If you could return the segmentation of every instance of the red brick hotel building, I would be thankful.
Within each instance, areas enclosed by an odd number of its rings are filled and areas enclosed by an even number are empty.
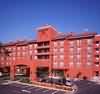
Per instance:
[[[49,25],[45,25],[47,26],[44,26],[37,28],[37,36],[35,40],[28,40],[12,42],[7,43],[2,45],[0,49],[1,50],[0,59],[0,71],[5,72],[9,72],[11,80],[12,79],[16,79],[16,77],[17,75],[22,73],[27,75],[30,79],[31,81],[38,80],[38,78],[45,76],[49,76],[52,74],[53,76],[64,75],[65,77],[76,78],[76,77],[81,78],[85,76],[86,77],[89,79],[90,79],[95,76],[99,76],[100,74],[100,35],[94,32],[85,32],[78,34],[72,32],[63,34],[65,33],[57,32],[56,30],[53,26]],[[9,55],[2,53],[5,50],[9,52]]]

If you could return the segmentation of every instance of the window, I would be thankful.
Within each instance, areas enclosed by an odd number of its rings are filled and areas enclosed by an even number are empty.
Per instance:
[[[26,52],[22,52],[22,55],[25,56],[26,54]]]
[[[16,54],[14,51],[13,53],[12,53],[14,57]]]
[[[57,67],[57,62],[55,62],[53,63],[54,67]]]
[[[99,45],[100,44],[96,44],[97,48]]]
[[[95,62],[96,65],[99,65],[99,62]]]
[[[77,48],[78,51],[82,50],[80,49],[82,48]]]
[[[96,58],[97,62],[99,59],[97,56]]]
[[[80,54],[81,50],[81,48],[77,48],[77,54]]]
[[[99,41],[96,41],[96,44],[99,44]]]
[[[13,50],[11,49],[13,48],[8,48],[9,51]]]
[[[70,47],[74,47],[74,41],[70,41],[69,44],[70,42]]]
[[[73,48],[69,48],[71,49],[69,50],[73,52],[74,49]]]
[[[37,44],[34,44],[34,48],[38,47],[37,46]]]
[[[94,56],[99,58],[99,55],[96,55]]]
[[[38,59],[49,59],[49,55],[38,55],[38,57],[37,55]]]
[[[37,50],[34,50],[34,53],[37,53]]]
[[[17,52],[17,55],[20,56],[20,52]]]
[[[56,47],[55,49],[53,49],[54,52],[58,52],[57,51]]]
[[[49,44],[49,42],[44,42],[44,46],[48,46]]]
[[[80,40],[77,40],[77,45],[79,48],[80,44]]]
[[[64,67],[64,62],[60,62],[60,67]]]
[[[70,56],[70,59],[73,59],[73,56]]]
[[[17,50],[20,50],[22,48],[18,47],[17,46]]]
[[[60,59],[64,59],[64,55],[60,55]]]
[[[99,72],[100,71],[95,71],[95,75],[98,76],[100,75]]]
[[[24,46],[21,48],[24,50],[27,48]]]
[[[64,46],[64,41],[60,41],[59,44],[60,42],[60,46]]]
[[[87,50],[92,50],[92,47],[88,47]]]
[[[99,51],[99,48],[95,48],[96,51]]]
[[[87,42],[87,43],[90,47],[93,43],[93,39],[88,39]]]
[[[5,62],[1,62],[2,66],[4,63]]]
[[[15,49],[17,48],[13,47],[13,51],[17,50]]]
[[[55,56],[54,54],[53,59],[56,60],[57,58],[56,54]]]
[[[80,67],[81,63],[79,62],[77,62],[77,67]]]
[[[31,43],[29,46],[30,50],[33,46]]]
[[[31,49],[29,52],[31,55],[33,53]]]
[[[57,42],[54,42],[54,47],[58,46],[57,45]]]
[[[69,65],[72,66],[73,66],[73,62],[70,62]]]
[[[6,65],[9,65],[8,61],[7,63],[6,61]]]
[[[89,54],[88,53],[87,57],[90,58],[93,56]]]
[[[1,60],[4,60],[4,57],[1,57]]]
[[[38,42],[38,46],[41,46],[39,47],[44,46],[44,43],[42,42]]]
[[[96,53],[99,53],[99,51],[96,51]]]
[[[71,46],[74,42],[75,41],[70,41]]]
[[[11,58],[14,60],[15,60],[15,57]]]
[[[90,66],[92,64],[89,62],[87,62],[87,65]]]
[[[88,58],[87,61],[88,62],[92,62],[92,58]]]
[[[77,58],[80,59],[80,55],[77,55]]]
[[[95,64],[97,68],[98,66],[99,68],[99,64]]]
[[[37,56],[34,56],[34,59],[37,59]]]
[[[60,48],[60,52],[64,52],[64,48]]]

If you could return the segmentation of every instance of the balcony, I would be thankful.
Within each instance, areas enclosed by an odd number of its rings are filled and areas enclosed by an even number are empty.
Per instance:
[[[97,54],[99,54],[99,51],[96,51]]]
[[[42,49],[49,48],[51,46],[47,45],[46,46],[42,45],[44,46],[37,46],[37,49]]]
[[[40,60],[44,61],[42,60],[48,60],[49,59],[49,55],[37,55],[37,59]]]
[[[37,55],[49,55],[51,53],[49,52],[44,52],[40,53],[35,54]]]
[[[99,58],[96,58],[96,61],[99,61]]]
[[[96,47],[99,47],[99,44],[96,44]]]
[[[45,41],[47,42],[38,42],[37,47],[37,49],[45,48],[49,48],[50,46],[49,45],[49,41]]]

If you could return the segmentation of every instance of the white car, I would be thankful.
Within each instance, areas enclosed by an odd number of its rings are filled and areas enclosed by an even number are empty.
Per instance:
[[[66,80],[66,81],[65,85],[70,86],[74,85],[73,84],[73,82],[69,80]]]

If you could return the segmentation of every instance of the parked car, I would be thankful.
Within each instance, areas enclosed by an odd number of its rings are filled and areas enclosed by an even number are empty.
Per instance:
[[[61,84],[59,85],[63,84],[63,80],[62,77],[56,76],[49,76],[47,80],[45,81],[48,83],[50,83]]]
[[[39,78],[40,83],[41,82],[52,83],[60,85],[72,86],[73,84],[73,82],[69,79],[66,80],[66,78],[57,76],[48,76],[50,77],[45,77]]]
[[[0,73],[0,77],[3,75],[1,71]]]
[[[70,80],[66,80],[66,81],[65,85],[68,86],[73,86],[73,82]]]

